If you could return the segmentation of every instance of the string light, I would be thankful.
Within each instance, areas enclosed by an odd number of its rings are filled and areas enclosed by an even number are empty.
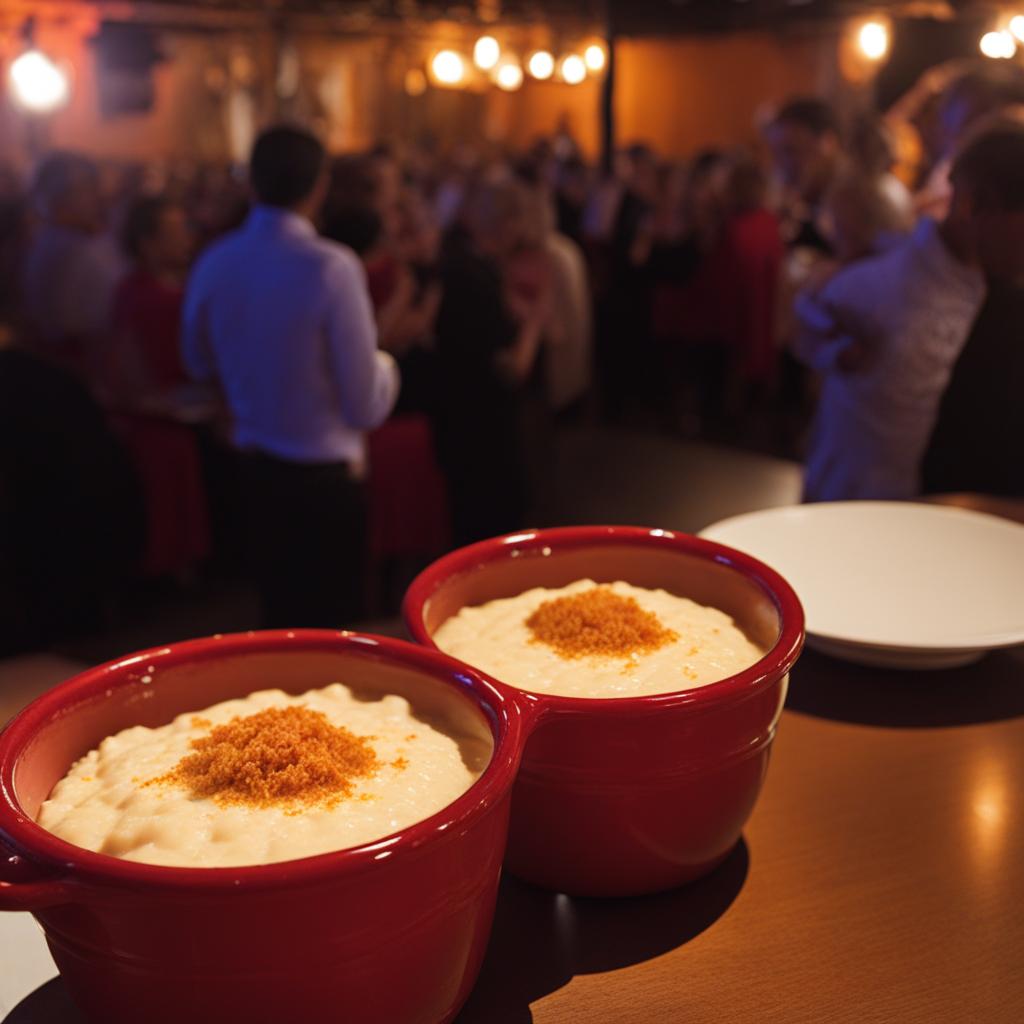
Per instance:
[[[543,50],[538,50],[531,55],[528,62],[528,68],[531,76],[538,80],[546,80],[550,78],[554,72],[555,66],[555,62],[551,53]]]
[[[457,53],[451,50],[442,50],[435,55],[431,64],[431,70],[438,83],[448,86],[457,86],[463,81],[466,72],[464,59]]]
[[[1016,15],[1009,21],[1009,30],[1018,41],[1024,42],[1024,15]]]
[[[485,35],[478,39],[474,47],[474,62],[480,70],[489,71],[496,66],[500,57],[500,47],[498,42],[494,37]]]
[[[980,50],[984,56],[994,59],[1011,59],[1015,54],[1017,49],[1015,40],[1009,31],[991,31],[983,35],[979,44]]]
[[[67,74],[46,55],[37,50],[30,50],[20,55],[10,66],[9,77],[16,101],[24,108],[34,113],[50,113],[67,102],[70,94],[70,88]]]
[[[874,61],[881,60],[887,53],[889,49],[889,31],[885,24],[875,21],[870,21],[863,24],[859,31],[857,39],[860,51],[868,59]]]
[[[605,68],[607,58],[605,48],[600,44],[594,43],[586,47],[584,54],[584,60],[587,68],[593,72],[599,72]]]
[[[503,90],[509,92],[516,91],[522,86],[524,77],[522,69],[519,64],[513,61],[508,61],[500,64],[495,73],[495,83]]]
[[[560,67],[560,71],[562,79],[566,84],[574,85],[583,82],[586,77],[587,71],[586,65],[583,58],[575,54],[571,54],[563,58]]]

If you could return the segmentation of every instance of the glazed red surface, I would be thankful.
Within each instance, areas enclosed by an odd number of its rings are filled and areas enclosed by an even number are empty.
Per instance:
[[[560,587],[582,578],[662,589],[727,611],[768,653],[748,670],[701,688],[669,694],[617,699],[569,698],[506,688],[510,698],[533,710],[538,722],[528,739],[514,793],[507,863],[511,871],[531,882],[575,895],[617,896],[662,890],[693,879],[717,866],[738,839],[762,786],[791,668],[803,647],[803,612],[795,593],[778,574],[753,558],[723,546],[684,534],[631,527],[583,527],[528,532],[487,541],[454,552],[427,568],[408,590],[403,611],[411,637],[432,648],[434,630],[463,607],[518,594],[534,586]]]
[[[57,687],[26,708],[0,736],[0,909],[31,910],[42,925],[55,960],[74,998],[91,1020],[113,1024],[208,1021],[226,1024],[349,1022],[353,1024],[435,1024],[453,1019],[475,980],[489,935],[507,830],[509,794],[519,761],[524,725],[522,710],[482,676],[447,658],[400,641],[323,631],[295,631],[212,638],[149,651],[89,671]],[[33,823],[39,805],[75,759],[130,724],[161,725],[176,715],[272,686],[297,693],[336,681],[359,682],[387,691],[414,691],[433,701],[460,701],[487,721],[496,744],[492,762],[475,785],[447,809],[397,835],[362,847],[289,862],[243,868],[171,868],[124,861],[71,846]]]

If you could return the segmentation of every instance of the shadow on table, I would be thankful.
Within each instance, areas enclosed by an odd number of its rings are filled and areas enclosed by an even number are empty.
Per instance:
[[[847,663],[807,649],[792,674],[786,704],[787,710],[844,722],[896,728],[932,728],[985,723],[1024,716],[1024,649],[996,652],[971,665],[955,669],[914,671],[872,668]]]
[[[750,856],[742,838],[723,864],[707,877],[671,892],[638,898],[611,900],[575,899],[532,887],[506,875],[501,885],[493,934],[478,984],[455,1024],[531,1024],[530,1003],[568,983],[574,975],[605,972],[651,959],[687,943],[724,915],[744,885]],[[84,1024],[84,1019],[72,1004],[60,979],[56,977],[25,998],[1,1024]]]
[[[51,980],[37,989],[18,1004],[3,1020],[3,1024],[85,1024],[85,1020],[71,1001],[59,976]]]
[[[502,881],[493,933],[478,984],[455,1024],[529,1024],[533,1019],[529,1004],[567,984],[575,975],[605,972],[649,960],[681,946],[708,928],[725,913],[741,890],[748,872],[749,856],[746,844],[742,839],[726,860],[708,877],[670,892],[635,898],[610,900],[576,899],[533,887],[508,876]]]

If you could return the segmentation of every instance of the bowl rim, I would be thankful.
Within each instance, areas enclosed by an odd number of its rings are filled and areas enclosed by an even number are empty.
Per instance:
[[[456,825],[470,826],[511,790],[524,743],[524,710],[486,675],[446,655],[402,640],[351,631],[297,629],[225,634],[175,643],[123,656],[84,671],[51,688],[20,711],[0,732],[0,849],[25,858],[32,872],[24,884],[50,881],[183,890],[232,891],[300,886],[367,870],[382,860],[401,858],[458,832]],[[432,677],[473,701],[487,720],[495,746],[484,772],[464,793],[436,813],[401,830],[360,845],[301,858],[263,864],[228,867],[180,867],[135,862],[88,850],[63,840],[36,823],[18,803],[13,776],[19,756],[43,726],[69,713],[68,708],[97,696],[100,692],[135,682],[130,667],[142,663],[167,667],[260,653],[287,653],[289,647],[347,654],[359,659],[389,660]]]
[[[518,694],[526,702],[551,711],[600,715],[644,715],[679,707],[702,709],[746,699],[792,670],[805,642],[804,612],[797,594],[782,576],[761,561],[736,549],[683,532],[659,528],[610,525],[532,529],[492,538],[459,548],[435,561],[416,577],[405,594],[402,611],[407,631],[417,643],[439,651],[424,623],[427,603],[451,578],[476,572],[506,558],[549,557],[556,548],[573,549],[608,545],[663,548],[669,555],[673,552],[695,555],[732,568],[760,587],[777,607],[781,630],[775,644],[751,667],[704,686],[658,694],[610,698],[572,697],[522,689],[496,679],[499,685]]]

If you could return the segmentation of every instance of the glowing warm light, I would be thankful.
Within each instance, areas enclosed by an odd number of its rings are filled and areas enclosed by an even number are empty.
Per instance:
[[[1000,827],[1004,819],[1004,806],[998,796],[986,795],[976,800],[973,805],[973,811],[984,824],[992,828]]]
[[[22,107],[36,113],[48,113],[67,103],[70,92],[68,78],[64,71],[49,58],[39,51],[33,50],[21,54],[10,66],[9,77],[15,98]]]
[[[598,72],[604,69],[607,59],[604,47],[599,44],[595,43],[588,46],[584,52],[584,60],[587,68],[591,71]]]
[[[510,61],[500,65],[497,69],[495,76],[495,81],[499,88],[505,91],[516,91],[522,86],[524,76],[522,69],[518,63]]]
[[[889,32],[887,26],[877,21],[869,21],[862,25],[858,34],[858,45],[861,52],[867,59],[874,61],[881,60],[887,53],[889,49]]]
[[[993,59],[1010,59],[1016,54],[1016,42],[1009,31],[1004,31],[991,31],[982,36],[979,45],[982,54]]]
[[[500,57],[500,47],[498,42],[493,36],[482,36],[477,41],[474,48],[474,63],[482,70],[489,71],[497,65]]]
[[[405,92],[410,96],[419,96],[425,93],[428,85],[426,76],[420,68],[411,68],[406,73],[404,83]]]
[[[545,80],[551,77],[555,68],[555,62],[551,53],[542,50],[538,50],[531,55],[528,62],[528,68],[532,77],[539,80]]]
[[[1014,807],[1012,799],[1013,789],[1009,774],[1009,766],[997,757],[982,752],[973,764],[968,764],[963,795],[965,811],[971,812],[964,818],[966,826],[964,833],[968,852],[984,872],[989,873],[1009,852],[1007,845],[1014,835],[1012,811]]]
[[[572,54],[565,57],[562,61],[560,67],[561,76],[564,82],[571,85],[579,84],[586,78],[587,70],[584,60],[579,55]]]
[[[442,50],[435,55],[431,64],[432,73],[439,84],[453,86],[460,84],[463,80],[466,72],[464,59],[457,52],[450,50]]]
[[[1019,15],[1012,17],[1009,23],[1009,30],[1018,41],[1024,42],[1024,15]]]

